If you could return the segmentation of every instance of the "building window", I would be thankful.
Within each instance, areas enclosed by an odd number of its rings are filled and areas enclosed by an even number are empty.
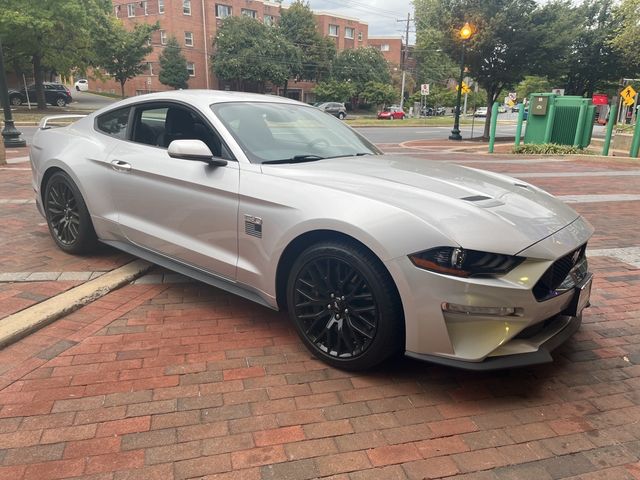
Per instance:
[[[128,17],[135,17],[136,4],[134,3],[129,3],[131,4],[127,4]]]
[[[219,18],[225,18],[232,15],[232,7],[228,5],[223,5],[219,4],[217,5],[216,6],[216,17]]]
[[[354,29],[350,27],[345,27],[345,38],[349,39],[353,39],[354,37]]]
[[[274,16],[265,14],[263,17],[263,23],[268,26],[275,26],[276,22],[276,18]]]
[[[166,45],[167,43],[167,35],[166,31],[162,30],[160,30],[160,41],[161,45]]]
[[[362,32],[358,32],[358,41],[362,42],[363,40],[363,34]]]
[[[389,44],[382,44],[381,46],[380,44],[380,49],[382,52],[386,52],[390,51],[390,47]]]
[[[185,32],[185,46],[189,46],[191,47],[194,45],[193,34],[192,32]]]
[[[150,76],[152,76],[154,75],[153,71],[153,67],[151,62],[147,62],[146,67],[146,71],[145,73]]]
[[[337,25],[329,24],[329,36],[332,36],[337,37],[339,34],[339,26]]]
[[[164,14],[165,12],[165,7],[164,0],[158,0],[158,13],[160,14]]]
[[[183,14],[186,15],[191,15],[191,0],[183,0]]]
[[[195,77],[195,64],[192,62],[187,62],[187,70],[189,74],[189,76],[194,77]]]
[[[241,15],[253,18],[255,19],[257,16],[257,12],[254,10],[245,9],[241,9]]]
[[[143,7],[144,11],[144,15],[147,16],[148,14],[148,2],[146,1],[141,2],[141,4]]]

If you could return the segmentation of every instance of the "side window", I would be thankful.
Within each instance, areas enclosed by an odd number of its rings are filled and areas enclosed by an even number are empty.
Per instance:
[[[142,106],[136,110],[132,141],[166,149],[173,140],[194,139],[203,141],[210,149],[214,156],[229,160],[233,159],[219,137],[201,117],[189,109],[174,105],[156,105]]]
[[[120,139],[126,139],[127,126],[129,119],[130,107],[106,113],[97,118],[97,127],[101,132]]]

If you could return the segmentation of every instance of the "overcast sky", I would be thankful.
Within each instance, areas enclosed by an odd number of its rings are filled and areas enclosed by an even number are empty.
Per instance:
[[[329,12],[345,16],[354,17],[369,24],[369,36],[403,36],[406,29],[406,19],[409,12],[413,18],[413,6],[411,0],[396,0],[392,2],[388,0],[309,0],[309,4],[312,10]],[[415,33],[410,33],[410,42],[414,43]],[[410,27],[410,32],[414,29],[413,22]],[[285,1],[289,5],[292,1]]]

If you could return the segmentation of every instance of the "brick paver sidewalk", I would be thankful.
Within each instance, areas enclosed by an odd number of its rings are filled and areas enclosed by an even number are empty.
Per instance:
[[[436,158],[515,175],[565,197],[598,228],[588,253],[596,275],[591,308],[586,311],[582,330],[555,353],[556,362],[545,366],[491,373],[469,373],[399,358],[372,372],[353,374],[333,369],[313,359],[295,336],[285,316],[199,283],[176,283],[140,282],[115,291],[0,352],[0,478],[39,480],[76,477],[93,480],[156,479],[313,479],[353,480],[445,478],[459,480],[640,479],[640,201],[635,199],[640,168],[632,163],[610,161],[535,159],[444,154]],[[94,268],[96,259],[72,260],[58,253],[44,231],[32,237],[35,250],[15,244],[17,266],[39,251],[48,270],[69,262],[87,261],[82,270]],[[34,205],[22,205],[23,229],[36,232]],[[5,204],[0,206],[3,219],[11,208]],[[5,181],[0,187],[0,199],[8,187]]]

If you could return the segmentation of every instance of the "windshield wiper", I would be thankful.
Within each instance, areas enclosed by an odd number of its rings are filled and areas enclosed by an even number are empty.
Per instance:
[[[351,154],[338,155],[329,157],[325,157],[331,159],[349,157],[356,156],[360,156],[371,155],[371,153],[369,152],[359,152]]]
[[[284,159],[263,161],[262,164],[277,164],[298,163],[307,162],[325,159],[326,157],[316,155],[308,154],[303,155],[296,155],[290,158]]]

